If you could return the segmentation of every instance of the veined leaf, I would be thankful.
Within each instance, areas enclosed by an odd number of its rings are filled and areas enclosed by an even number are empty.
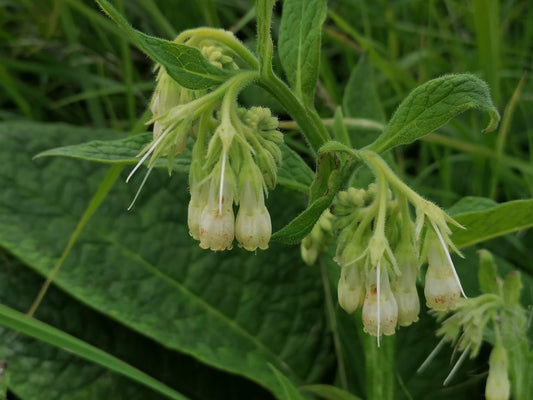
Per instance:
[[[278,44],[280,58],[291,87],[306,106],[312,106],[314,101],[314,90],[317,82],[319,67],[322,25],[327,13],[327,5],[326,0],[284,0],[283,11]]]
[[[304,397],[300,394],[296,388],[288,378],[283,375],[280,371],[270,364],[269,366],[275,375],[283,389],[283,396],[277,398],[281,400],[304,400]]]
[[[462,210],[462,212],[452,214],[454,219],[467,229],[464,230],[452,226],[453,233],[452,240],[459,247],[466,247],[492,238],[523,229],[533,227],[533,200],[517,200],[499,204],[495,203],[488,199],[480,198],[467,198],[464,202],[468,203],[471,211],[458,204],[451,209]]]
[[[358,118],[367,119],[384,123],[386,119],[382,104],[377,93],[374,77],[374,72],[367,56],[362,54],[356,66],[351,73],[344,92],[342,103],[344,114],[349,118]],[[351,142],[355,148],[361,148],[370,143],[377,137],[377,131],[358,127],[352,127],[349,129]]]
[[[34,158],[53,156],[60,156],[111,164],[135,164],[139,161],[138,154],[152,139],[152,133],[145,133],[115,140],[96,140],[75,145],[65,146],[52,149],[37,154]],[[282,155],[282,163],[278,173],[279,183],[284,186],[307,194],[314,177],[314,173],[298,154],[293,151],[287,146],[282,143],[281,147]],[[173,170],[177,172],[188,173],[191,162],[191,151],[187,151],[173,159]],[[156,160],[155,168],[168,168],[168,161],[166,157]]]
[[[300,242],[311,230],[322,214],[325,209],[330,206],[337,192],[341,189],[353,172],[355,164],[353,161],[343,156],[337,156],[334,152],[346,152],[354,156],[353,151],[348,147],[339,142],[333,141],[329,141],[319,151],[317,162],[317,173],[309,191],[309,204],[306,210],[293,219],[290,223],[272,235],[272,240],[288,244],[295,244]]]
[[[12,309],[0,304],[0,324],[50,344],[57,347],[65,349],[79,356],[143,384],[172,399],[183,400],[187,398],[149,376],[137,369],[101,350],[70,335],[42,322],[38,321]]]
[[[188,234],[186,214],[188,199],[186,178],[178,174],[169,182],[165,174],[152,174],[133,212],[127,212],[126,208],[136,188],[117,183],[94,215],[66,260],[54,283],[77,299],[126,326],[170,348],[192,356],[206,364],[253,380],[279,396],[283,391],[267,363],[273,365],[296,384],[320,377],[329,367],[330,351],[326,325],[321,313],[323,301],[321,283],[314,272],[302,267],[298,249],[273,250],[254,254],[237,249],[231,252],[215,253],[201,250]],[[0,245],[40,274],[46,276],[54,264],[104,172],[92,163],[58,158],[45,158],[31,162],[31,156],[50,146],[88,139],[91,131],[68,126],[19,123],[0,124],[0,157],[4,165],[0,179],[3,194],[0,200]],[[281,198],[275,191],[268,200],[275,203],[283,201],[284,207],[272,207],[273,222],[285,218],[294,211],[293,201],[287,201],[287,192]]]
[[[152,59],[159,64],[163,66],[169,75],[178,83],[184,87],[195,90],[206,89],[217,85],[226,80],[235,73],[230,71],[215,67],[204,57],[198,49],[193,47],[150,36],[143,33],[133,28],[121,14],[106,0],[96,0],[105,13],[118,25],[131,41]]]
[[[484,132],[492,131],[497,127],[500,117],[491,100],[489,88],[483,80],[471,74],[450,74],[430,81],[414,89],[400,105],[394,114],[382,133],[368,148],[379,153],[400,145],[410,143],[440,127],[459,114],[470,109],[478,109],[488,112],[490,117],[490,121]]]
[[[313,385],[309,385],[301,387],[300,390],[311,393],[320,398],[328,400],[361,400],[361,398],[354,395],[348,392],[338,388],[334,386],[328,385],[317,384]]]
[[[85,306],[57,288],[51,286],[36,314],[36,318],[105,351],[152,376],[160,381],[170,383],[175,390],[197,400],[225,400],[233,397],[238,399],[250,397],[266,400],[269,393],[240,377],[209,367],[185,355],[172,351],[116,322],[102,314]],[[20,400],[100,400],[104,399],[123,400],[162,400],[166,397],[126,377],[85,360],[72,353],[22,334],[15,335],[14,331],[0,325],[0,360],[8,360],[7,368],[9,388]],[[28,310],[42,284],[42,277],[0,250],[0,303],[22,312]]]

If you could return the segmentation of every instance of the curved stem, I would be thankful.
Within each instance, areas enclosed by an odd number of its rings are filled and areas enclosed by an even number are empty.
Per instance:
[[[252,52],[245,47],[238,39],[225,31],[211,28],[204,27],[202,28],[192,29],[184,31],[174,41],[182,43],[191,37],[194,36],[198,38],[204,38],[218,42],[226,46],[246,62],[252,69],[257,70],[259,69],[259,62]]]
[[[287,111],[296,122],[315,153],[326,141],[330,140],[330,136],[323,122],[314,110],[307,109],[285,84],[273,73],[266,76],[262,75],[256,83],[274,96]]]

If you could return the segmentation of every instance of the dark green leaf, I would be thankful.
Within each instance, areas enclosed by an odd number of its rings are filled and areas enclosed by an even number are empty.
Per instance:
[[[133,28],[121,14],[106,0],[96,0],[105,13],[109,15],[122,30],[132,42],[156,62],[164,67],[169,75],[178,83],[184,87],[195,90],[206,89],[218,85],[234,73],[214,66],[210,63],[206,59],[197,48],[154,37],[149,36]]]
[[[153,173],[133,212],[127,212],[126,207],[136,188],[125,184],[117,184],[88,224],[55,280],[56,284],[71,295],[106,315],[168,347],[190,355],[209,365],[247,377],[279,395],[282,389],[267,363],[273,365],[296,384],[320,377],[329,366],[330,351],[325,322],[321,314],[323,298],[321,285],[313,271],[302,267],[298,249],[273,250],[254,254],[239,249],[224,254],[201,250],[188,234],[186,214],[188,199],[186,178],[176,174],[170,181],[165,174]],[[0,202],[0,245],[42,275],[48,275],[103,174],[92,163],[58,158],[44,158],[32,162],[30,155],[49,147],[87,140],[91,130],[80,130],[64,125],[45,125],[22,123],[0,125],[0,157],[4,166],[0,179],[0,184],[4,189]],[[275,191],[268,200],[275,203],[284,200],[287,205],[271,209],[274,221],[294,210],[293,202],[286,202],[286,193],[277,199]]]
[[[89,308],[52,286],[37,311],[36,318],[96,346],[125,361],[155,378],[170,385],[175,389],[196,400],[225,400],[229,398],[253,398],[259,400],[271,400],[272,396],[263,389],[245,379],[207,366],[185,355],[169,350],[161,345],[125,327],[102,314]],[[111,398],[118,400],[162,400],[163,396],[127,378],[84,360],[69,352],[57,348],[0,326],[0,360],[8,360],[9,388],[22,400],[99,400]],[[24,312],[28,310],[41,286],[43,279],[25,266],[17,262],[0,249],[0,303]]]
[[[348,392],[338,388],[334,386],[317,384],[315,385],[309,385],[301,387],[300,386],[300,390],[307,392],[324,399],[329,400],[361,400],[360,398]]]
[[[320,53],[322,25],[325,19],[327,11],[327,5],[326,0],[284,0],[283,9],[278,45],[280,58],[291,87],[295,93],[307,106],[312,106],[314,102],[314,92],[318,77]]]
[[[453,231],[452,239],[458,247],[465,247],[499,236],[533,226],[533,200],[517,200],[491,206],[490,208],[489,202],[477,202],[478,205],[483,204],[483,209],[479,211],[475,211],[459,213],[454,215],[453,218],[467,229],[463,229],[452,227]]]
[[[275,375],[278,381],[283,389],[283,395],[277,397],[281,400],[305,400],[302,396],[287,377],[283,375],[280,371],[270,364],[269,366]]]
[[[479,109],[489,113],[490,121],[484,132],[492,131],[497,127],[500,117],[491,100],[489,88],[484,81],[471,74],[450,74],[430,81],[414,89],[400,105],[385,128],[383,132],[368,148],[379,153],[400,145],[410,143],[440,127],[459,114],[470,109]]]
[[[314,178],[314,174],[311,169],[300,156],[286,145],[282,144],[280,147],[282,152],[282,163],[278,172],[278,180],[280,184],[289,188],[302,191],[303,193],[307,194]]]
[[[349,118],[361,118],[384,123],[386,119],[382,104],[377,93],[372,66],[367,56],[362,55],[359,60],[356,66],[351,73],[345,89],[342,103],[345,116]],[[361,148],[377,138],[377,133],[375,129],[369,130],[370,129],[352,127],[349,131],[352,144],[357,148]]]

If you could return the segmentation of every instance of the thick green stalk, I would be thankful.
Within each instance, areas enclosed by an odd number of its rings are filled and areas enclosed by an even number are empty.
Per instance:
[[[303,134],[311,146],[315,153],[327,141],[331,139],[322,121],[315,111],[307,109],[293,93],[276,75],[273,74],[267,77],[261,76],[257,83],[275,97],[291,116],[300,128]]]
[[[261,76],[273,76],[272,66],[273,44],[271,36],[271,20],[273,8],[276,0],[257,0],[256,4],[257,22],[257,33],[258,37],[257,48],[260,64],[259,68]]]
[[[365,364],[367,379],[367,400],[393,400],[394,396],[394,368],[395,340],[394,336],[386,336],[381,338],[380,348],[377,346],[375,338],[365,333],[360,328],[359,332],[363,343],[365,358]]]

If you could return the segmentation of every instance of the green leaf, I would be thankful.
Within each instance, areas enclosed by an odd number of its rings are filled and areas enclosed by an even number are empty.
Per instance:
[[[498,205],[494,200],[488,198],[471,196],[466,196],[458,201],[451,207],[446,212],[451,216],[467,213],[484,211],[494,207]]]
[[[185,355],[172,351],[108,318],[104,315],[85,306],[60,290],[51,287],[36,314],[38,319],[105,351],[161,381],[171,385],[176,390],[198,400],[211,400],[233,398],[249,398],[266,399],[272,397],[265,390],[243,378],[208,367]],[[0,360],[8,360],[9,387],[20,399],[59,400],[99,400],[103,399],[130,400],[160,400],[166,397],[123,376],[80,358],[72,353],[20,334],[16,335],[13,331],[0,325]],[[42,278],[24,265],[19,263],[0,249],[0,303],[24,312],[29,308],[42,283]]]
[[[342,189],[353,172],[355,164],[344,157],[337,157],[336,152],[345,152],[354,153],[351,149],[339,142],[334,141],[330,141],[323,146],[318,154],[317,165],[317,172],[315,176],[315,180],[311,186],[309,193],[310,197],[308,207],[283,228],[273,234],[271,240],[281,242],[287,244],[295,244],[300,242],[311,230],[322,214],[325,209],[330,206],[337,192]]]
[[[171,349],[177,350],[212,366],[253,380],[277,395],[283,391],[267,363],[271,363],[296,384],[320,378],[330,366],[330,351],[326,325],[321,313],[323,301],[321,283],[314,272],[302,266],[297,248],[281,250],[274,245],[270,251],[254,254],[238,249],[222,254],[202,250],[188,235],[186,211],[188,199],[186,176],[176,175],[170,181],[166,174],[153,173],[133,212],[127,212],[126,207],[136,188],[118,182],[89,222],[64,264],[54,283],[75,298],[126,326]],[[52,146],[87,140],[92,131],[63,125],[11,123],[0,125],[0,157],[4,166],[0,179],[3,195],[0,199],[0,245],[40,274],[46,276],[54,264],[104,172],[91,163],[60,158],[44,158],[31,162],[30,155]],[[294,201],[285,193],[273,192],[268,200],[275,204],[283,201],[286,206],[272,208],[273,222],[294,212]]]
[[[287,377],[283,375],[280,371],[270,364],[269,366],[275,375],[278,381],[283,389],[283,396],[277,398],[281,400],[305,400],[302,396]]]
[[[383,132],[368,148],[379,153],[400,145],[410,143],[430,133],[461,113],[470,109],[479,109],[489,113],[490,121],[484,132],[492,131],[496,128],[500,118],[499,113],[492,103],[489,88],[484,81],[471,74],[450,74],[430,81],[414,89],[400,105],[385,128]]]
[[[124,138],[115,140],[98,140],[50,149],[37,154],[34,159],[51,156],[59,156],[68,157],[96,162],[111,164],[137,164],[139,160],[138,154],[147,144],[151,142],[153,137],[151,133],[145,133],[137,135],[128,136]],[[173,158],[173,170],[179,172],[188,173],[191,161],[191,154],[189,150],[177,157]],[[162,168],[168,168],[168,160],[164,158],[156,160],[155,167]]]
[[[110,164],[135,164],[139,162],[138,154],[152,139],[152,133],[144,133],[115,140],[97,140],[74,145],[60,147],[44,151],[36,155],[34,159],[51,156],[60,156]],[[279,183],[284,186],[307,194],[314,177],[314,173],[300,156],[283,143],[280,147],[282,152],[282,163],[278,172]],[[173,157],[173,170],[177,172],[188,173],[191,162],[191,152],[188,150],[178,157]],[[168,162],[167,158],[160,158],[154,164],[156,168],[168,168]]]
[[[49,325],[26,316],[19,312],[3,305],[0,305],[0,324],[58,347],[66,350],[115,372],[119,373],[131,379],[149,387],[171,399],[186,400],[186,398],[172,389],[135,368],[103,351],[57,329]]]
[[[466,228],[464,230],[456,227],[452,227],[453,232],[452,239],[455,244],[460,248],[470,246],[489,239],[516,231],[528,228],[533,226],[533,200],[519,200],[498,204],[491,205],[491,201],[486,201],[486,199],[478,200],[475,211],[467,211],[453,215],[454,219]],[[474,203],[472,199],[467,201]]]
[[[382,104],[377,92],[374,78],[374,74],[371,63],[366,55],[362,55],[359,60],[356,66],[352,71],[346,85],[342,102],[344,114],[349,118],[361,118],[384,123],[386,119]],[[376,129],[354,128],[349,129],[351,141],[356,148],[361,148],[367,145],[377,137]]]
[[[163,66],[169,75],[178,83],[182,86],[194,90],[207,89],[218,85],[226,80],[235,73],[230,71],[215,67],[202,55],[199,49],[189,46],[150,36],[143,33],[133,28],[123,16],[106,0],[96,0],[102,9],[122,30],[132,42],[157,63]]]
[[[282,144],[280,147],[282,152],[282,162],[278,172],[278,180],[280,184],[286,187],[300,191],[307,194],[314,178],[314,173],[311,169],[300,156],[286,145]]]
[[[312,106],[314,102],[314,92],[318,77],[320,54],[322,25],[327,13],[327,5],[326,0],[284,0],[278,45],[280,58],[290,84],[297,97],[301,99],[306,106]]]
[[[300,387],[300,390],[307,392],[324,399],[329,400],[360,400],[362,399],[348,392],[338,388],[334,386],[328,385],[316,384],[314,385],[308,385]]]

